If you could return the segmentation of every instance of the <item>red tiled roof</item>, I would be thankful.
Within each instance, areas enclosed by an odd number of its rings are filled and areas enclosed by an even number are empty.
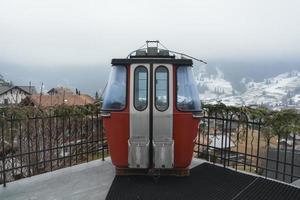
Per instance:
[[[91,104],[95,102],[95,100],[91,97],[88,95],[82,94],[84,95],[64,95],[66,96],[60,95],[32,95],[25,98],[21,103],[23,105],[30,105],[47,107],[51,106],[64,105],[70,105],[68,106],[76,105],[80,105]]]

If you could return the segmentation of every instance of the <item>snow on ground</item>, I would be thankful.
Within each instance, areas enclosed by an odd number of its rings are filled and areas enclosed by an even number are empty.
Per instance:
[[[248,81],[244,77],[240,83],[245,85],[246,91],[240,95],[237,91],[236,92],[229,81],[224,79],[223,73],[217,68],[217,75],[213,76],[212,75],[208,76],[204,70],[196,76],[196,81],[198,85],[200,92],[200,99],[207,103],[212,103],[221,102],[227,105],[237,106],[248,105],[263,105],[268,107],[272,109],[280,109],[293,106],[294,107],[300,106],[300,94],[296,94],[300,92],[300,72],[296,71],[288,72],[284,73],[272,78],[266,79],[260,82]]]
[[[277,104],[279,105],[285,103],[282,101],[289,99],[288,95],[292,94],[296,89],[300,87],[300,75],[299,73],[294,71],[295,72],[290,72],[281,74],[273,78],[267,79],[262,82],[253,82],[253,81],[246,84],[247,90],[242,96],[245,101],[245,104]]]
[[[220,100],[227,96],[232,96],[233,92],[233,88],[231,83],[228,81],[224,79],[224,76],[222,72],[217,68],[217,73],[214,77],[213,75],[209,76],[205,71],[200,72],[196,78],[196,83],[198,84],[198,88],[203,88],[201,89],[202,93],[200,95],[200,99],[204,101]]]
[[[293,98],[292,96],[292,100],[296,103],[300,103],[300,94],[295,95]]]

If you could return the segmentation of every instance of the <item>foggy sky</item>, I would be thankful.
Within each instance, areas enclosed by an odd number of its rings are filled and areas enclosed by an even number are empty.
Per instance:
[[[174,0],[170,1],[156,0],[134,0],[128,1],[114,0],[0,0],[0,73],[20,84],[25,84],[32,80],[36,85],[45,82],[46,87],[52,87],[56,84],[63,84],[77,87],[85,81],[85,89],[94,91],[102,87],[108,75],[111,58],[116,57],[125,57],[131,51],[142,45],[145,40],[157,39],[170,49],[187,53],[222,66],[223,62],[230,63],[254,61],[260,64],[266,62],[282,63],[287,66],[298,65],[300,52],[300,1],[296,0],[223,0],[204,0],[200,1],[190,0]],[[98,80],[97,75],[102,80]]]

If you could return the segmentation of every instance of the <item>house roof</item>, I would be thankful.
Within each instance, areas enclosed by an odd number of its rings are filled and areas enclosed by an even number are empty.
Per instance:
[[[26,91],[31,94],[34,95],[32,94],[37,94],[36,88],[33,86],[16,86],[18,87],[25,91]]]
[[[0,86],[0,94],[2,94],[9,90],[11,87],[12,86]]]
[[[6,93],[7,92],[11,90],[16,88],[17,89],[24,91],[25,93],[32,94],[36,94],[37,92],[36,93],[36,88],[33,86],[0,86],[0,94]]]
[[[60,105],[70,105],[68,106],[76,105],[80,105],[91,104],[95,102],[95,100],[91,97],[88,95],[82,94],[84,95],[40,95],[33,95],[26,97],[23,101],[22,99],[21,105],[29,105],[40,106],[38,105],[45,107]]]

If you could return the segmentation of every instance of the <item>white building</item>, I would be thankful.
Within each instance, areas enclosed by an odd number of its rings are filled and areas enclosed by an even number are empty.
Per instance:
[[[31,86],[0,86],[0,106],[4,106],[9,105],[18,104],[22,101],[21,100],[30,95],[35,94],[36,94],[36,90],[35,87]]]

